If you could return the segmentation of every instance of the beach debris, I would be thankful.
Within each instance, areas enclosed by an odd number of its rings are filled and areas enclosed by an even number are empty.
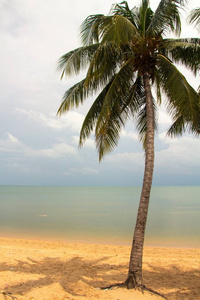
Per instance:
[[[7,296],[12,298],[14,300],[18,298],[14,296],[13,297],[12,293],[10,293],[5,290],[1,290],[0,293],[1,294],[3,295],[6,300],[6,298]]]
[[[42,215],[37,215],[40,217],[46,217],[48,216],[44,214]]]

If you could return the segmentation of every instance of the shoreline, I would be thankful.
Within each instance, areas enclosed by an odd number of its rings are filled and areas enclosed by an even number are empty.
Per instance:
[[[118,299],[123,300],[131,299],[140,300],[158,300],[162,298],[145,291],[144,294],[138,291],[121,288],[110,290],[101,290],[100,287],[119,282],[123,282],[126,278],[128,267],[130,252],[130,245],[117,245],[81,243],[69,241],[50,241],[0,237],[0,269],[1,273],[0,284],[0,289],[9,292],[19,300],[35,299],[40,300],[62,300],[66,299],[75,300],[92,300],[96,299],[105,300],[114,300]],[[164,295],[170,300],[184,300],[200,299],[200,248],[187,249],[159,247],[144,247],[143,272],[144,284],[148,287]]]
[[[42,242],[63,243],[85,244],[87,244],[93,245],[94,244],[96,245],[125,246],[131,247],[132,243],[132,241],[130,238],[130,242],[120,241],[114,240],[114,239],[109,242],[107,238],[104,242],[103,239],[96,239],[96,240],[92,238],[89,239],[85,238],[82,239],[78,238],[74,239],[68,238],[56,238],[48,237],[40,236],[42,237],[32,234],[33,235],[17,234],[2,234],[1,232],[0,239],[0,240],[5,239],[11,239],[9,240],[15,239],[19,240],[38,241]],[[157,248],[188,249],[200,249],[200,247],[199,243],[194,244],[194,242],[191,247],[191,245],[189,242],[185,243],[181,243],[180,241],[177,243],[171,241],[167,242],[166,240],[162,241],[157,240],[153,239],[154,240],[150,239],[149,240],[145,240],[144,245],[144,247],[149,248]]]

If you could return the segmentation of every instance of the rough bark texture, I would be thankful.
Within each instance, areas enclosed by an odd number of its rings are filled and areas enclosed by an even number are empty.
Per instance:
[[[147,134],[145,154],[145,167],[144,174],[143,183],[140,201],[138,211],[135,229],[134,233],[133,240],[132,248],[130,258],[129,270],[127,279],[125,283],[129,289],[134,288],[143,288],[142,270],[142,266],[143,250],[145,230],[147,218],[151,188],[153,176],[154,162],[154,114],[153,99],[152,97],[148,73],[146,72],[143,77],[144,84],[146,96],[147,125]]]

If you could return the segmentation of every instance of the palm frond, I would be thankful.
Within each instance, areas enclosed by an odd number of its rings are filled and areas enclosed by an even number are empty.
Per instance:
[[[83,79],[83,80],[77,83],[65,92],[65,93],[62,99],[62,102],[58,110],[57,114],[60,115],[61,115],[67,111],[74,108],[74,107],[78,107],[88,96],[89,95],[89,91],[86,89],[85,88],[85,79]]]
[[[143,82],[142,77],[137,74],[136,79],[132,86],[130,88],[130,93],[128,98],[127,96],[127,100],[124,104],[122,108],[122,111],[126,110],[127,114],[133,117],[134,119],[136,115],[137,117],[137,114],[141,107],[141,103],[145,97],[145,91]]]
[[[68,75],[77,74],[82,70],[87,67],[91,60],[95,52],[99,46],[99,44],[96,44],[84,47],[80,47],[63,55],[59,60],[58,63],[58,70],[62,69],[62,73],[61,78],[62,79],[64,75]]]
[[[200,29],[200,8],[195,8],[197,9],[193,9],[190,14],[188,18],[189,22],[190,23],[194,23],[197,28]]]
[[[112,83],[112,79],[107,85],[101,92],[93,103],[84,120],[80,133],[79,147],[81,147],[87,138],[89,137],[95,126],[102,108],[104,99],[105,99],[106,94],[109,89],[109,88]]]
[[[168,129],[167,134],[167,135],[172,137],[181,136],[184,132],[185,134],[186,130],[198,137],[200,134],[200,112],[198,112],[197,115],[198,115],[195,122],[193,121],[195,120],[186,119],[181,115],[177,116],[170,128]]]
[[[200,70],[200,39],[198,38],[192,38],[188,39],[167,39],[162,41],[161,46],[165,49],[165,53],[173,62],[182,64],[189,68],[196,75],[198,70]]]
[[[101,112],[99,116],[96,128],[97,133],[100,127],[101,128],[107,117],[111,112],[111,111],[117,107],[120,111],[122,107],[126,102],[130,95],[130,88],[133,84],[134,74],[134,70],[132,65],[135,60],[131,59],[125,63],[120,69],[118,73],[115,76],[107,92]],[[132,64],[131,63],[132,60]]]
[[[140,32],[141,36],[145,37],[146,35],[146,29],[147,29],[151,19],[153,15],[153,13],[151,9],[149,7],[149,1],[147,0],[143,0],[139,8],[138,14],[139,13],[138,17],[140,21]]]
[[[181,8],[185,5],[186,0],[161,0],[154,14],[147,30],[147,34],[151,36],[156,36],[161,34],[165,35],[170,30],[176,34],[179,35],[181,30],[181,23],[180,19],[179,10]]]
[[[113,15],[111,21],[106,26],[102,26],[101,31],[102,39],[102,43],[109,42],[111,42],[116,45],[123,45],[128,43],[133,37],[134,36],[138,36],[139,34],[137,29],[134,25],[134,24],[130,22],[127,18],[121,15]],[[126,30],[123,29],[127,28],[126,29]]]
[[[181,136],[184,132],[185,134],[186,128],[185,123],[183,118],[182,116],[178,116],[176,120],[175,119],[173,123],[170,127],[167,132],[167,135],[172,137],[175,136]]]
[[[138,25],[140,22],[138,16],[138,14],[136,12],[136,7],[135,7],[132,9],[130,9],[128,3],[125,1],[124,1],[119,4],[114,4],[111,9],[110,13],[113,15],[118,15],[123,16],[129,20],[137,29],[139,29],[139,25]]]
[[[107,17],[102,14],[99,14],[95,15],[91,15],[86,18],[81,25],[80,35],[81,37],[82,42],[84,46],[90,45],[94,43],[99,43],[100,41],[100,34],[99,27],[100,27],[102,23],[109,22],[107,21],[111,18],[109,17]]]
[[[113,106],[112,110],[107,111],[104,116],[103,120],[96,128],[95,133],[97,149],[99,153],[99,160],[101,160],[105,154],[113,150],[117,145],[120,135],[121,130],[125,125],[127,120],[132,116],[134,117],[138,112],[140,108],[142,99],[145,97],[144,87],[143,84],[142,79],[139,75],[130,87],[130,91],[125,99],[118,92],[118,99],[115,101],[119,104]]]
[[[189,84],[185,78],[171,62],[165,57],[159,54],[157,60],[158,66],[157,71],[160,78],[159,82],[163,91],[164,91],[167,97],[167,103],[166,103],[168,111],[172,118],[174,122],[179,122],[176,124],[180,124],[179,118],[182,117],[182,119],[188,127],[193,133],[195,132],[199,135],[199,127],[200,105],[200,99],[198,94]],[[180,126],[178,127],[183,129],[186,127]]]
[[[104,155],[108,153],[114,149],[117,145],[122,127],[124,127],[126,119],[127,116],[117,109],[117,107],[114,107],[114,108],[107,116],[105,121],[98,130],[95,134],[96,140],[95,138],[96,144],[96,145],[99,155],[99,161],[101,161]]]
[[[86,79],[86,87],[88,87],[95,82],[96,84],[103,85],[107,84],[116,72],[117,69],[122,55],[122,51],[116,47],[114,47],[112,43],[106,43],[100,45],[94,55],[90,63],[90,65],[87,72]]]
[[[108,16],[100,15],[92,15],[87,18],[82,24],[81,29],[81,35],[82,41],[84,45],[89,45],[95,43],[101,43],[112,42],[118,45],[127,43],[133,35],[138,34],[137,29],[133,23],[123,15],[114,15],[116,14]],[[123,29],[126,28],[126,30]]]

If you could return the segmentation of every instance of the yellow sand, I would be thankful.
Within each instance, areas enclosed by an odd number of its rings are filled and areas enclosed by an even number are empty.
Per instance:
[[[17,239],[11,239],[1,238],[0,243],[0,299],[4,299],[3,293],[8,292],[19,300],[31,299],[40,300],[62,300],[66,299],[81,300],[91,299],[114,300],[154,300],[163,299],[146,291],[143,295],[138,291],[121,288],[110,290],[99,290],[100,287],[109,285],[113,283],[122,282],[126,279],[130,252],[130,247],[126,246],[112,245],[99,245],[57,242],[36,241]],[[145,285],[163,294],[170,300],[175,299],[186,300],[195,300],[200,299],[200,249],[153,248],[147,247],[144,252],[143,276]],[[10,296],[5,299],[11,299]]]

